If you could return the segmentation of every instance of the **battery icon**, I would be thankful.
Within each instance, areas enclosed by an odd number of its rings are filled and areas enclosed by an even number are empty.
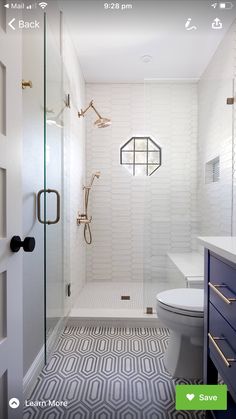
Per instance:
[[[220,4],[219,2],[219,7],[220,9],[229,10],[233,8],[234,6],[232,2],[221,2]]]

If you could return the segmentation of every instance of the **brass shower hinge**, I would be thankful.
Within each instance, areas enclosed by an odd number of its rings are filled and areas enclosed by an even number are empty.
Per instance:
[[[234,103],[234,97],[228,97],[227,100],[227,105],[233,105]]]
[[[29,81],[22,80],[22,88],[23,90],[27,88],[32,88],[33,86],[33,85],[32,81],[28,80]]]

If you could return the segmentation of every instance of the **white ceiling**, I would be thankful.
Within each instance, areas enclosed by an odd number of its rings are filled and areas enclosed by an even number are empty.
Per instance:
[[[203,72],[223,37],[236,17],[236,0],[232,0],[234,7],[230,10],[221,10],[218,6],[215,10],[211,5],[215,1],[201,0],[150,0],[120,1],[119,4],[132,4],[132,10],[104,10],[104,1],[96,0],[64,0],[63,6],[66,23],[75,44],[84,76],[87,82],[126,83],[142,82],[146,78],[199,78]],[[211,23],[216,17],[221,19],[223,26],[222,30],[212,30]],[[199,28],[195,31],[186,31],[185,23],[189,17],[193,18],[191,22]],[[141,57],[148,54],[153,57],[151,62],[146,64],[142,62]]]

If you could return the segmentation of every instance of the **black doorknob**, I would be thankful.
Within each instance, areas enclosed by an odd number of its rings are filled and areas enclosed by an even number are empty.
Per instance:
[[[21,246],[25,252],[33,252],[33,251],[35,247],[35,241],[34,237],[26,237],[23,242],[19,236],[13,236],[10,243],[10,247],[12,251],[13,252],[17,252],[20,250]]]

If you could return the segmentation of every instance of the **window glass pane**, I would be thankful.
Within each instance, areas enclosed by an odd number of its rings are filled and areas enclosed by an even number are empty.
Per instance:
[[[135,176],[146,176],[147,174],[147,166],[145,165],[135,165]]]
[[[156,145],[150,140],[148,142],[148,150],[157,150],[158,149]]]
[[[147,140],[146,138],[144,139],[135,139],[135,150],[141,150],[146,151],[147,147]]]
[[[148,162],[151,163],[159,163],[160,161],[160,153],[156,151],[157,152],[149,152],[148,155]]]
[[[130,141],[129,142],[123,149],[122,147],[122,150],[127,151],[135,149],[134,148],[134,140],[132,140]]]
[[[136,165],[138,163],[147,163],[147,153],[145,152],[136,152],[135,155],[135,161]]]
[[[122,163],[125,164],[129,163],[133,163],[134,153],[132,152],[123,152],[122,155]]]
[[[150,175],[157,169],[157,165],[148,165],[148,175]]]

